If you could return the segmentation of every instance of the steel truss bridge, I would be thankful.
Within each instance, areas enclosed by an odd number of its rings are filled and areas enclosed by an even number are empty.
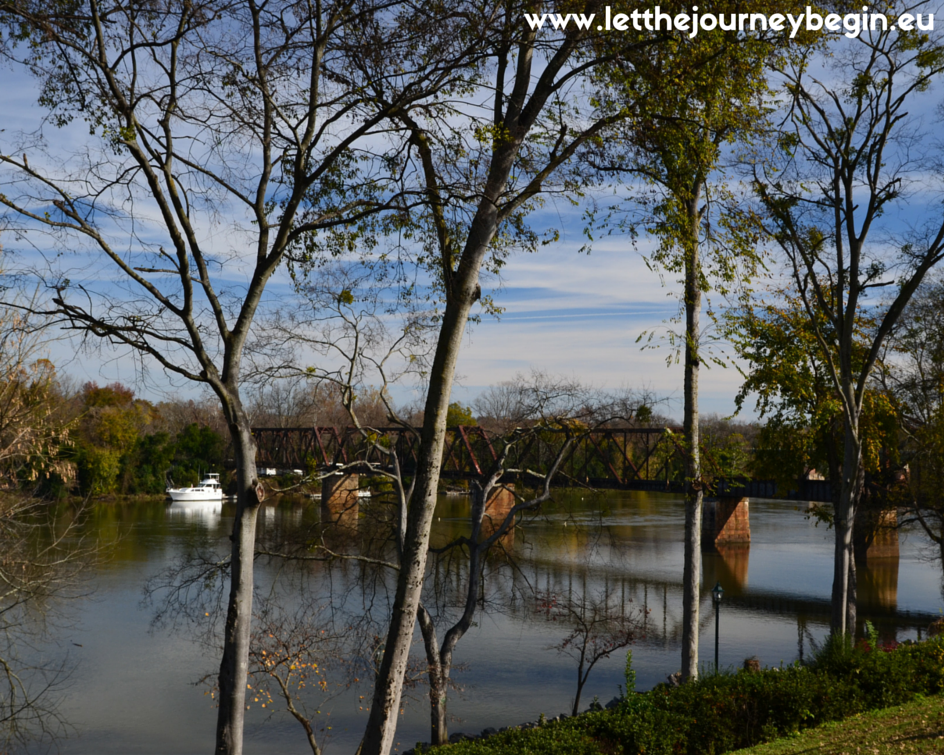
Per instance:
[[[555,485],[613,489],[681,492],[684,488],[685,453],[679,428],[609,428],[570,432],[555,428],[531,428],[500,435],[472,425],[448,428],[441,473],[445,480],[471,479],[488,475],[503,453],[507,453],[505,469],[528,470],[542,477],[547,473],[569,436],[573,438],[554,480]],[[415,474],[419,451],[419,433],[407,428],[374,428],[364,431],[351,427],[298,427],[290,428],[252,428],[257,447],[256,463],[260,467],[299,469],[314,472],[360,463],[389,468],[391,461],[379,448],[395,452],[403,475]],[[758,497],[773,497],[777,491],[774,481],[740,479],[716,482],[717,492]],[[799,500],[832,501],[829,481],[800,480],[790,496]],[[703,466],[708,478],[719,478],[718,465],[709,452],[702,451]]]

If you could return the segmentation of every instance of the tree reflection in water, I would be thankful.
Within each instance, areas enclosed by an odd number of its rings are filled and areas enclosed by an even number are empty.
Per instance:
[[[668,494],[555,492],[552,500],[520,522],[513,537],[484,560],[474,624],[457,649],[455,660],[467,667],[455,679],[463,694],[450,693],[450,729],[469,733],[572,710],[576,662],[551,650],[576,628],[564,618],[552,623],[535,610],[536,596],[550,594],[575,605],[602,595],[640,620],[632,654],[642,690],[679,669],[681,620],[681,499]],[[331,533],[320,529],[319,503],[299,502],[265,506],[259,517],[260,546],[293,544],[294,560],[259,554],[256,563],[258,593],[256,629],[283,627],[290,640],[324,632],[330,642],[314,642],[305,651],[321,670],[294,693],[307,708],[316,736],[328,735],[328,752],[355,750],[361,733],[395,581],[392,568],[383,565],[396,547],[388,535],[393,512],[381,499],[361,499],[356,528]],[[706,641],[713,642],[709,590],[719,580],[725,588],[724,626],[721,635],[721,665],[739,665],[747,655],[757,655],[764,665],[793,661],[828,633],[831,532],[815,526],[790,502],[751,501],[752,546],[705,553],[702,597]],[[194,564],[189,594],[179,593],[183,632],[197,639],[222,625],[216,605],[223,586],[215,572],[227,545],[229,506],[224,504],[220,519],[182,518],[163,506],[128,505],[101,507],[94,520],[103,538],[115,543],[114,570],[152,574],[184,553],[204,553]],[[82,670],[83,685],[96,689],[103,710],[123,709],[129,722],[115,742],[141,741],[133,720],[135,682],[116,671],[114,664],[130,655],[147,656],[156,642],[165,643],[167,655],[146,681],[181,693],[150,700],[158,716],[174,716],[175,728],[154,739],[153,752],[172,752],[212,734],[212,708],[202,689],[188,693],[202,666],[185,661],[187,643],[161,632],[139,645],[127,634],[112,638],[111,658],[92,656]],[[918,533],[903,539],[900,565],[874,563],[861,569],[863,618],[870,618],[884,636],[913,637],[939,612],[939,576],[917,557],[923,538]],[[431,559],[423,601],[446,622],[463,612],[469,560],[457,548],[441,559]],[[302,729],[285,709],[285,699],[273,693],[273,706],[252,700],[248,718],[257,737],[288,752],[310,752]],[[407,692],[398,742],[427,741],[430,723],[424,655],[418,631],[413,648],[412,689]],[[440,500],[432,543],[437,548],[468,531],[470,500],[451,495]],[[624,652],[619,651],[596,664],[581,695],[582,706],[595,695],[609,700],[623,681]],[[91,731],[114,731],[114,716],[95,724],[99,708],[87,707],[84,724]],[[362,557],[355,560],[322,557],[310,546],[324,535],[334,553]],[[105,752],[91,734],[70,746],[77,754]],[[106,597],[95,610],[108,616],[111,598]],[[214,649],[202,669],[211,670]]]
[[[58,509],[50,504],[15,493],[0,493],[0,752],[12,752],[14,747],[49,746],[67,733],[70,726],[59,708],[74,664],[71,655],[60,642],[56,653],[48,649],[61,638],[62,631],[73,624],[70,601],[85,597],[90,587],[83,577],[96,551],[78,534],[84,508],[64,506]]]

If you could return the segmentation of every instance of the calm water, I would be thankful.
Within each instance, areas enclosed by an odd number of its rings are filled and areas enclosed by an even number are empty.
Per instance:
[[[506,547],[511,559],[497,558],[489,567],[476,624],[459,644],[454,660],[465,668],[454,676],[463,690],[450,694],[451,731],[475,732],[569,711],[575,690],[576,662],[552,649],[571,629],[542,609],[533,592],[565,601],[597,600],[638,613],[641,625],[632,651],[640,689],[652,687],[680,666],[682,541],[683,501],[667,494],[611,493],[598,496],[563,495],[518,529]],[[161,502],[98,506],[87,528],[103,545],[106,556],[94,574],[94,597],[75,606],[75,625],[49,647],[50,655],[67,653],[76,666],[63,710],[78,733],[61,745],[62,753],[177,755],[212,752],[216,713],[201,677],[216,670],[216,652],[194,638],[203,625],[185,623],[179,631],[151,627],[154,607],[142,605],[143,583],[195,548],[224,548],[231,526],[229,511],[179,511]],[[709,590],[719,580],[726,591],[720,617],[720,664],[739,666],[746,657],[757,656],[763,664],[791,663],[827,634],[832,532],[809,521],[794,502],[751,501],[751,547],[704,555],[700,659],[713,663],[715,633]],[[913,638],[941,608],[941,565],[930,559],[926,540],[914,531],[901,534],[901,557],[859,572],[861,616],[875,619],[885,637]],[[349,566],[329,572],[321,565],[305,566],[301,575],[269,562],[258,564],[259,589],[269,595],[280,591],[283,607],[296,599],[293,591],[301,583],[317,607],[355,613],[370,604],[378,617],[385,606],[384,579],[378,576],[368,597],[356,587],[364,569]],[[370,696],[369,686],[354,686],[322,705],[312,691],[309,700],[320,704],[322,726],[331,726],[326,753],[352,752],[367,716],[360,695]],[[309,753],[301,727],[284,714],[255,706],[249,711],[246,753]],[[397,738],[401,750],[428,738],[428,709],[421,684],[409,692]],[[584,709],[596,695],[604,703],[616,694],[623,679],[624,652],[596,666],[581,699]],[[316,506],[267,507],[261,515],[261,536],[295,528],[317,517]],[[441,501],[433,541],[441,543],[461,530],[468,503],[452,497]],[[445,561],[431,582],[442,605],[456,604],[455,585],[462,582],[461,565]]]

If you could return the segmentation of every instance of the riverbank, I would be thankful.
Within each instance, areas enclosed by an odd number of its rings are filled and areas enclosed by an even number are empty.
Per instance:
[[[533,728],[519,728],[438,748],[419,748],[415,751],[454,755],[520,754],[539,755],[604,755],[645,753],[651,755],[725,753],[786,737],[793,740],[822,725],[898,705],[928,703],[938,712],[944,707],[944,637],[939,636],[926,642],[880,645],[873,631],[869,640],[862,640],[855,646],[831,641],[809,666],[798,665],[711,675],[678,687],[660,685],[645,694],[631,694],[613,709],[596,711],[573,718],[544,722]],[[943,728],[944,716],[921,719],[934,731]],[[933,740],[934,748],[915,752],[942,752],[944,740]],[[770,751],[770,755],[812,751],[783,749]],[[856,752],[840,747],[836,752]]]

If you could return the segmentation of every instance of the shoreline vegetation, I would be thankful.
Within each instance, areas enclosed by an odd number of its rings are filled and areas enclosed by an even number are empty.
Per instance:
[[[619,703],[572,717],[562,716],[493,733],[473,738],[456,733],[450,746],[429,747],[421,743],[403,755],[426,753],[444,755],[528,754],[533,755],[665,755],[676,754],[697,755],[739,752],[743,755],[789,755],[801,753],[834,753],[867,752],[876,754],[941,752],[944,741],[944,634],[922,642],[880,643],[876,630],[866,623],[867,637],[855,643],[840,638],[828,640],[808,665],[797,664],[758,670],[724,670],[676,687],[663,683],[645,693],[634,693],[631,655],[627,660],[627,693]]]

